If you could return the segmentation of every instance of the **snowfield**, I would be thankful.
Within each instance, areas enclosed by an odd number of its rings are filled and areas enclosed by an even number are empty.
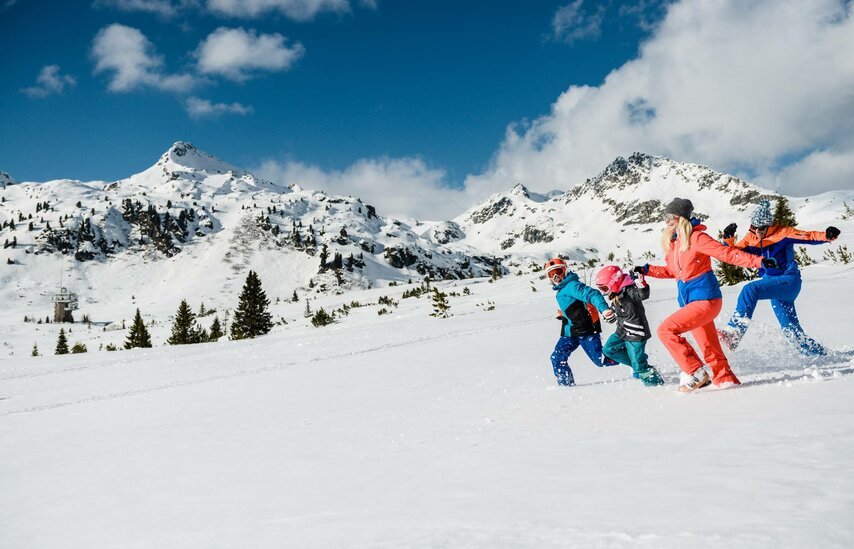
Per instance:
[[[289,321],[258,340],[163,347],[170,326],[163,320],[151,327],[154,349],[97,353],[84,325],[75,325],[69,341],[90,340],[89,354],[52,356],[58,325],[17,327],[11,337],[17,353],[0,361],[0,548],[298,547],[327,548],[766,547],[849,547],[854,536],[854,467],[854,360],[842,353],[854,349],[850,316],[853,267],[822,264],[806,268],[798,312],[808,333],[838,352],[834,357],[812,361],[800,357],[782,338],[767,301],[762,303],[740,350],[728,354],[743,386],[684,395],[676,393],[677,368],[656,338],[649,344],[650,362],[660,368],[669,385],[646,389],[625,366],[597,368],[579,351],[570,358],[578,387],[557,388],[548,359],[558,334],[553,291],[535,274],[443,283],[439,287],[461,295],[450,297],[452,318],[433,319],[427,297],[399,299],[408,285],[316,297],[311,309],[391,296],[400,303],[390,314],[377,315],[378,304],[356,308],[334,325],[316,329],[301,315],[305,302],[273,305],[274,317]],[[674,282],[654,280],[647,309],[653,328],[676,307]],[[724,316],[732,312],[739,287],[725,289]],[[38,327],[42,357],[25,357]],[[119,343],[127,334],[119,330],[111,336]]]

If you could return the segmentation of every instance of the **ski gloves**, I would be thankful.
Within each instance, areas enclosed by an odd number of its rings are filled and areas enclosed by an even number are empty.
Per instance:
[[[826,237],[828,241],[832,241],[836,239],[840,234],[841,232],[838,228],[831,226],[829,226],[826,230]]]
[[[735,236],[737,228],[737,223],[731,223],[726,226],[722,232],[723,239],[727,239],[732,238]]]
[[[722,238],[727,239],[734,237],[737,229],[737,224],[731,223],[726,226],[722,232]],[[826,230],[826,237],[828,241],[832,241],[836,239],[841,233],[840,229],[833,226],[829,226]]]
[[[616,315],[613,309],[609,308],[604,311],[603,311],[602,315],[605,321],[609,323],[613,323],[617,320]]]

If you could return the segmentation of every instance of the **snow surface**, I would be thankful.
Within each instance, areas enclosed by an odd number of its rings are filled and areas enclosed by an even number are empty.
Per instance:
[[[392,314],[378,315],[378,304],[354,308],[334,325],[314,329],[301,314],[305,302],[273,304],[274,313],[289,320],[258,340],[162,347],[170,326],[162,320],[151,327],[155,349],[34,357],[15,356],[0,360],[0,548],[259,547],[400,548],[689,547],[851,547],[854,504],[854,362],[849,358],[809,362],[782,340],[768,303],[762,303],[741,348],[729,356],[743,386],[681,395],[675,391],[677,368],[656,338],[649,343],[649,355],[668,380],[667,387],[644,388],[624,366],[597,369],[579,352],[570,358],[579,386],[558,389],[548,360],[558,332],[553,291],[534,273],[488,282],[482,279],[447,283],[453,318],[433,319],[427,298],[400,299],[404,286],[319,296],[310,305],[333,309],[350,302],[375,303],[381,295],[400,300]],[[838,351],[852,351],[851,295],[854,267],[823,264],[804,268],[805,284],[797,305],[807,332]],[[38,332],[40,351],[50,353],[60,325],[27,325],[4,337],[15,348],[27,350]],[[648,312],[653,327],[676,308],[674,282],[653,280]],[[123,341],[126,331],[100,332],[75,325],[69,341]],[[724,316],[733,309],[738,287],[725,289]],[[150,275],[157,286],[166,272]]]

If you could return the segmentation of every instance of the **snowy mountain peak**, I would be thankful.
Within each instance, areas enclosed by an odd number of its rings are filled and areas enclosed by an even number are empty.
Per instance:
[[[7,172],[0,171],[0,186],[13,185],[17,183]]]
[[[517,183],[509,192],[510,195],[515,196],[521,196],[526,198],[530,197],[529,191],[522,183]]]

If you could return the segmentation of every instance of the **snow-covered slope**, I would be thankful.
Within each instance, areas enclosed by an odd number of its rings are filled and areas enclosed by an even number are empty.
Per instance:
[[[436,280],[489,276],[497,259],[503,272],[528,272],[548,257],[561,254],[580,261],[594,257],[626,264],[659,258],[658,236],[663,205],[676,195],[691,198],[714,232],[733,220],[745,228],[753,201],[774,194],[706,167],[638,154],[616,160],[597,176],[564,192],[533,193],[521,185],[496,195],[451,221],[404,220],[385,217],[357,197],[329,195],[299,187],[296,181],[285,187],[256,178],[253,174],[210,155],[185,142],[177,142],[147,170],[116,182],[62,180],[5,184],[0,192],[0,239],[7,243],[0,255],[0,327],[0,356],[28,354],[33,343],[40,340],[36,322],[53,316],[51,297],[62,285],[79,294],[78,322],[85,316],[101,329],[121,329],[139,307],[149,322],[167,323],[183,298],[195,308],[216,309],[221,317],[236,306],[237,296],[249,270],[256,271],[273,303],[311,296],[420,281],[428,274]],[[802,227],[821,229],[833,223],[844,231],[837,245],[847,243],[854,230],[854,193],[842,191],[789,200]],[[822,258],[823,246],[808,250],[815,259]]]
[[[401,298],[407,286],[318,295],[312,306],[338,309],[354,300],[364,304],[331,326],[315,329],[301,315],[303,303],[273,304],[274,313],[289,320],[267,336],[249,341],[162,348],[169,327],[162,321],[151,327],[156,349],[0,360],[0,546],[17,548],[202,547],[422,548],[449,547],[496,549],[584,547],[719,548],[848,547],[854,535],[854,470],[846,464],[854,451],[854,364],[849,360],[810,362],[798,357],[782,339],[769,307],[763,302],[741,348],[729,356],[743,386],[682,396],[674,391],[676,368],[657,339],[649,342],[650,361],[659,366],[670,385],[646,389],[623,367],[595,368],[580,351],[570,358],[579,386],[565,390],[555,387],[548,358],[557,335],[553,293],[537,275],[526,274],[488,283],[482,279],[441,283],[451,295],[451,319],[435,319],[426,298]],[[854,280],[852,267],[817,265],[806,268],[798,312],[809,333],[836,350],[852,350],[849,289]],[[648,312],[654,326],[677,307],[673,282],[654,280]],[[70,340],[123,339],[124,334],[75,325]],[[38,347],[48,353],[60,326],[48,325]],[[381,295],[399,302],[391,314],[377,315]],[[725,315],[734,305],[737,288],[725,288]]]

